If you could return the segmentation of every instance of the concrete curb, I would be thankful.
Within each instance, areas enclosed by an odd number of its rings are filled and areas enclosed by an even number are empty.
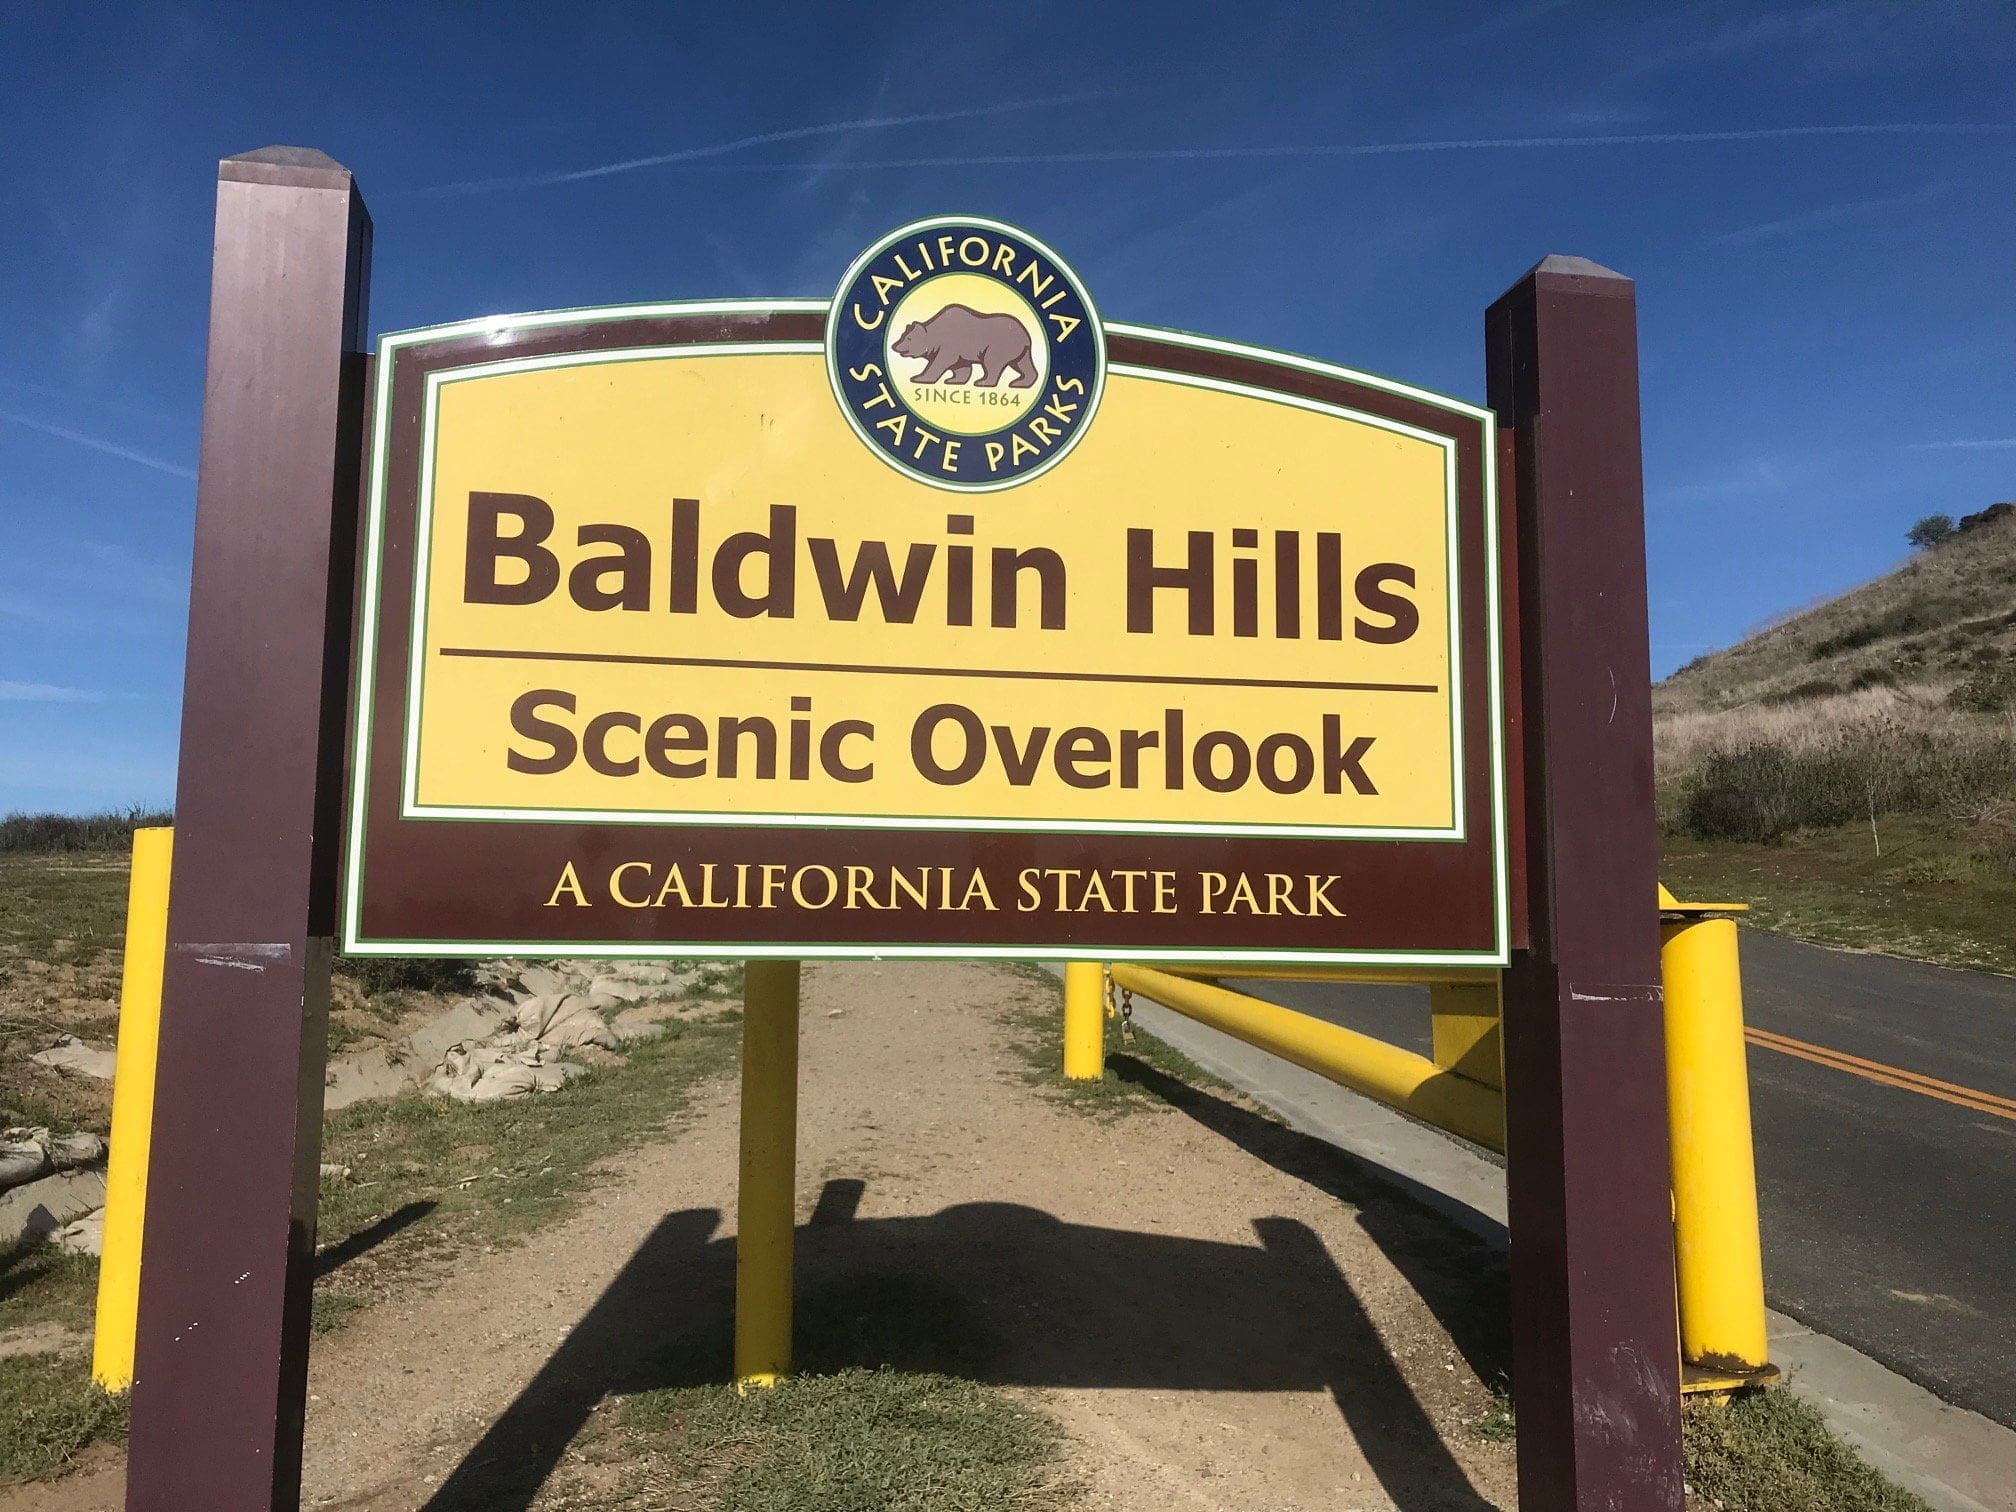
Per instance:
[[[1769,1316],[1772,1356],[1795,1393],[1813,1404],[1838,1434],[1857,1448],[1872,1465],[1941,1512],[2016,1512],[2016,1430],[1947,1403],[1857,1351],[1774,1311]],[[1283,1117],[1291,1126],[1365,1161],[1429,1206],[1471,1231],[1502,1245],[1506,1240],[1504,1171],[1486,1154],[1258,1049],[1138,998],[1134,1002],[1134,1023]]]

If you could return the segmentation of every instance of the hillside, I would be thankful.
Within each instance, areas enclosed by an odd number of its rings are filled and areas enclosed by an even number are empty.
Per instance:
[[[1912,557],[1886,576],[1766,627],[1734,646],[1695,660],[1655,688],[1655,715],[1662,719],[1686,712],[1794,702],[1880,686],[1899,687],[1919,696],[1944,697],[1957,684],[1984,671],[2016,663],[2016,508],[2004,512]]]
[[[2001,504],[1965,521],[1967,528],[1870,583],[1776,622],[1739,643],[1684,667],[1654,689],[1655,743],[1668,878],[1697,892],[1750,899],[1764,922],[1812,937],[2005,970],[2016,969],[2016,507]]]

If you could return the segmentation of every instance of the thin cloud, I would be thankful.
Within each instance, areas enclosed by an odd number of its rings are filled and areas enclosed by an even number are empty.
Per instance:
[[[1741,497],[1780,493],[1806,479],[1812,472],[1810,461],[1786,457],[1756,457],[1745,460],[1718,474],[1686,482],[1667,485],[1653,484],[1647,486],[1648,497],[1658,503],[1708,500],[1732,496]]]
[[[838,165],[797,162],[694,164],[688,166],[739,172],[799,172],[827,166],[868,169],[1062,165],[1108,163],[1353,157],[1454,152],[1708,144],[1805,138],[1976,134],[2016,132],[2016,123],[1995,122],[1925,123],[1889,122],[1699,131],[1558,135],[1516,137],[1444,139],[1355,144],[1305,143],[1253,146],[1203,146],[1154,149],[1124,149],[859,160]]]
[[[193,481],[197,476],[196,470],[103,439],[8,410],[0,410],[0,418],[34,431],[68,441],[105,454],[133,462],[165,474]]]
[[[0,387],[59,401],[66,404],[80,404],[157,420],[169,420],[174,418],[169,411],[157,405],[150,405],[70,387],[61,387],[0,374]]]
[[[1525,29],[1569,7],[1576,0],[1534,0],[1524,6],[1504,5],[1478,23],[1462,32],[1462,40],[1474,42]]]
[[[2016,437],[2005,438],[1957,439],[1914,444],[1908,449],[1915,450],[1975,450],[2016,449]]]
[[[871,117],[807,125],[577,169],[444,183],[410,191],[419,196],[467,194],[506,189],[540,187],[583,181],[659,167],[693,163],[726,156],[756,147],[860,132],[992,117],[1055,105],[1073,103],[1100,96],[1079,94],[1012,101],[958,110]]]
[[[1837,202],[1816,207],[1790,215],[1739,227],[1707,239],[1701,245],[1738,247],[1760,243],[1823,228],[1866,215],[1894,210],[1920,204],[1941,191],[1944,186],[1932,185],[1900,195]]]
[[[102,701],[103,695],[94,691],[48,684],[0,680],[0,702],[73,703]]]

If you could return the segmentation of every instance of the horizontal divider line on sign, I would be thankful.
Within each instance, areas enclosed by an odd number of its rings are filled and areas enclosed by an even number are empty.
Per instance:
[[[791,671],[1162,685],[1241,687],[1345,692],[1440,693],[1438,685],[1090,672],[1054,672],[1030,670],[834,663],[491,648],[443,647],[438,655],[472,658],[696,667],[735,670]]]

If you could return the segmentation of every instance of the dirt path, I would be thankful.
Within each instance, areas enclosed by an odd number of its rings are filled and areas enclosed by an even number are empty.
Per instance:
[[[1009,969],[964,965],[812,967],[805,993],[801,1125],[800,1339],[807,1367],[854,1362],[940,1369],[1031,1391],[1071,1430],[1095,1508],[1118,1512],[1480,1509],[1512,1505],[1512,1452],[1474,1434],[1491,1398],[1422,1295],[1444,1309],[1471,1283],[1463,1240],[1346,1171],[1314,1183],[1291,1173],[1296,1137],[1219,1098],[1192,1099],[1103,1124],[1022,1084],[1002,1014],[1042,989]],[[678,1136],[631,1154],[588,1211],[511,1252],[467,1257],[437,1290],[375,1307],[318,1349],[311,1374],[305,1504],[366,1511],[528,1508],[535,1486],[589,1486],[597,1472],[567,1445],[613,1392],[722,1377],[726,1369],[736,1131],[733,1087],[706,1094]],[[121,1474],[114,1466],[0,1496],[0,1512],[114,1512]]]

